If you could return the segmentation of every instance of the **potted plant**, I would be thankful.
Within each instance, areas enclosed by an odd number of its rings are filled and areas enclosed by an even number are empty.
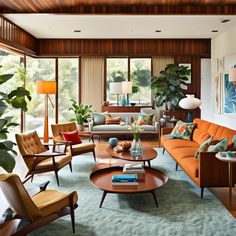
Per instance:
[[[91,110],[92,105],[89,105],[77,104],[77,102],[72,99],[71,98],[72,103],[72,107],[69,108],[69,110],[73,110],[76,118],[73,120],[76,120],[78,125],[78,129],[79,131],[83,131],[84,129],[84,123],[87,122],[88,122],[88,118],[90,118],[93,111],[92,108]]]
[[[179,102],[184,96],[183,90],[182,88],[186,87],[186,81],[187,81],[191,71],[188,67],[184,66],[180,66],[176,64],[168,64],[165,69],[165,70],[160,71],[160,74],[151,78],[151,88],[154,94],[156,102],[156,106],[161,107],[164,103],[166,106],[166,110],[168,110],[167,106],[167,102],[168,102],[175,107],[177,107]]]
[[[30,93],[23,87],[17,87],[17,89],[13,90],[8,93],[0,92],[0,167],[4,169],[4,170],[8,172],[12,172],[15,166],[15,161],[14,156],[17,155],[16,151],[13,149],[16,144],[8,139],[9,128],[16,126],[19,124],[12,122],[13,116],[6,116],[9,107],[13,107],[17,109],[21,109],[26,112],[27,110],[27,104],[25,98],[27,98],[30,102],[31,98]],[[0,86],[5,83],[15,75],[13,74],[0,74]],[[19,73],[23,71],[21,67],[18,72]],[[22,75],[19,75],[20,79],[23,78]],[[2,88],[1,91],[5,91]]]

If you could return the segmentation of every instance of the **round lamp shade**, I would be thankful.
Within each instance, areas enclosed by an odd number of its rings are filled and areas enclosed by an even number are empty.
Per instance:
[[[109,93],[112,94],[122,94],[122,83],[120,82],[110,82],[109,87]]]
[[[229,69],[228,73],[229,71],[229,81],[234,82],[236,81],[236,68],[232,68],[230,69]]]
[[[130,81],[122,81],[122,93],[125,94],[132,94],[132,82]]]
[[[56,94],[56,82],[54,81],[37,81],[36,84],[37,93],[40,94]]]
[[[201,104],[201,103],[200,99],[194,97],[194,95],[187,94],[186,97],[186,98],[181,99],[179,102],[179,106],[184,109],[190,110],[198,108]]]

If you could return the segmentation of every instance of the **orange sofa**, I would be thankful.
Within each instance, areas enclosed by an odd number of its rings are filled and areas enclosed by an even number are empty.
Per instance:
[[[172,128],[162,128],[161,133],[161,144],[163,148],[163,154],[165,150],[166,150],[176,162],[176,171],[179,165],[186,173],[201,189],[201,198],[203,197],[204,187],[222,187],[229,186],[228,179],[228,164],[219,160],[215,157],[216,152],[201,152],[198,158],[195,158],[194,155],[199,146],[207,139],[211,136],[215,139],[229,138],[229,142],[228,146],[231,150],[233,136],[236,134],[236,130],[234,130],[197,118],[193,120],[196,125],[194,129],[191,141],[182,139],[174,139],[168,138],[164,135],[171,132]],[[233,182],[231,183],[236,184],[236,165],[233,165]]]

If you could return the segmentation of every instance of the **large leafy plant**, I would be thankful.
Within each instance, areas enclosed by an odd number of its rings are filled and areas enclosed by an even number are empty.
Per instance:
[[[93,105],[89,105],[77,104],[77,102],[72,99],[71,98],[72,103],[72,107],[71,107],[68,109],[74,111],[77,123],[80,125],[83,125],[83,123],[87,122],[88,118],[90,118],[93,111],[92,106]]]
[[[17,109],[21,109],[26,112],[27,110],[27,104],[25,98],[27,98],[30,102],[31,98],[30,93],[23,87],[18,87],[8,93],[4,92],[4,84],[14,76],[14,74],[0,74],[0,166],[8,172],[12,172],[15,165],[14,155],[17,155],[16,151],[13,149],[16,144],[8,139],[9,129],[11,127],[17,126],[19,124],[12,122],[13,116],[7,116],[7,111],[9,107],[13,107]],[[19,68],[19,75],[20,79],[24,78],[23,74],[27,75],[23,68]]]
[[[170,102],[175,108],[178,104],[180,99],[184,97],[183,89],[181,88],[186,87],[186,82],[188,79],[188,77],[192,71],[185,66],[180,66],[176,64],[168,64],[165,69],[160,72],[160,74],[152,78],[151,83],[151,88],[155,96],[156,102],[156,107],[160,107],[165,103]]]

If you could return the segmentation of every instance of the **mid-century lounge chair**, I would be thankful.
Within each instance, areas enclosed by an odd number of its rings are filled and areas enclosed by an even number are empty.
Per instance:
[[[52,124],[51,127],[52,129],[53,139],[55,143],[64,143],[68,145],[68,148],[73,156],[91,152],[93,153],[94,160],[96,163],[95,148],[95,144],[91,142],[87,143],[73,144],[69,141],[64,141],[63,137],[61,132],[71,132],[77,130],[77,127],[75,122],[69,122],[65,123],[57,124]],[[83,137],[83,134],[80,134],[81,137]]]
[[[71,163],[72,159],[70,152],[65,152],[65,150],[62,152],[56,152],[54,143],[52,150],[48,149],[48,146],[43,145],[36,131],[34,131],[29,133],[16,134],[16,139],[19,150],[23,158],[25,163],[28,168],[28,172],[25,177],[30,176],[32,181],[34,176],[34,175],[38,173],[42,173],[51,171],[55,172],[57,182],[59,187],[59,182],[58,171],[68,164],[72,172],[72,167]]]
[[[47,184],[42,187],[39,192],[30,195],[26,190],[19,177],[15,174],[0,174],[0,187],[4,195],[10,206],[14,212],[14,219],[21,219],[25,221],[26,225],[13,234],[15,236],[23,236],[34,230],[51,222],[63,216],[70,214],[71,216],[72,225],[73,233],[75,232],[75,224],[74,209],[76,209],[78,205],[77,204],[78,199],[77,192],[73,192],[69,194],[60,192],[55,190],[46,190]]]

